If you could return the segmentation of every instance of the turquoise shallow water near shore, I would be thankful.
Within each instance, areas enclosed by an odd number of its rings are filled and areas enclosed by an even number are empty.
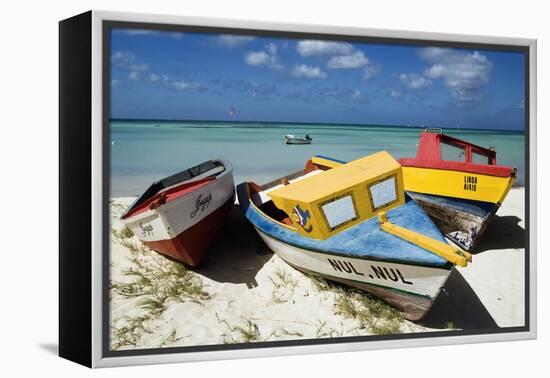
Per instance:
[[[333,125],[224,122],[111,120],[111,196],[116,197],[140,194],[154,181],[208,159],[219,157],[229,160],[233,164],[236,184],[246,180],[252,180],[262,183],[300,169],[311,156],[318,154],[349,161],[382,150],[388,150],[396,159],[415,156],[421,128],[386,126]],[[524,185],[524,136],[522,132],[444,129],[446,133],[485,147],[495,146],[499,165],[510,165],[518,168],[518,179],[515,185]],[[283,145],[283,136],[290,133],[299,136],[309,134],[313,139],[312,145]]]

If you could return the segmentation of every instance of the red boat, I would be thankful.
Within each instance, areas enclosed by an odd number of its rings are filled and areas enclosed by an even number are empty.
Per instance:
[[[430,216],[443,233],[464,249],[472,251],[488,224],[506,197],[516,178],[516,168],[497,165],[495,148],[486,148],[443,134],[441,129],[432,130],[426,129],[421,135],[416,158],[407,158],[398,160],[402,166],[405,190]]]
[[[142,242],[157,252],[167,255],[194,267],[199,265],[204,254],[214,239],[226,216],[234,205],[235,192],[231,165],[221,160],[211,160],[163,179],[152,184],[129,208],[120,218]]]

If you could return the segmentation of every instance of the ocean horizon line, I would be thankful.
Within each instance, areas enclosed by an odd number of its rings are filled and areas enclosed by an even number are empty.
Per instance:
[[[416,125],[379,124],[338,123],[316,122],[299,122],[267,121],[247,121],[225,120],[201,120],[179,119],[131,118],[110,118],[109,122],[141,122],[184,123],[225,124],[233,124],[237,125],[242,124],[277,125],[325,126],[330,127],[338,126],[355,127],[372,127],[410,129],[416,129],[420,130],[425,129],[439,129],[453,131],[481,131],[494,132],[517,133],[525,134],[525,130],[515,129],[504,129],[448,127],[438,126]]]

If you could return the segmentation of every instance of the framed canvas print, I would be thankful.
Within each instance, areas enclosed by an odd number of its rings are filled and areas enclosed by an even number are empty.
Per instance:
[[[60,356],[88,366],[98,367],[245,357],[527,339],[536,337],[535,298],[536,254],[535,233],[536,41],[524,39],[285,24],[91,11],[60,22]]]

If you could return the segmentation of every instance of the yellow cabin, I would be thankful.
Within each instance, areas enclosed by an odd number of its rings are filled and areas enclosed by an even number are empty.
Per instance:
[[[317,239],[325,239],[356,224],[373,217],[380,213],[404,204],[405,199],[401,166],[387,151],[383,151],[330,169],[289,184],[271,191],[268,194],[276,206],[287,214],[298,232],[302,235]]]

